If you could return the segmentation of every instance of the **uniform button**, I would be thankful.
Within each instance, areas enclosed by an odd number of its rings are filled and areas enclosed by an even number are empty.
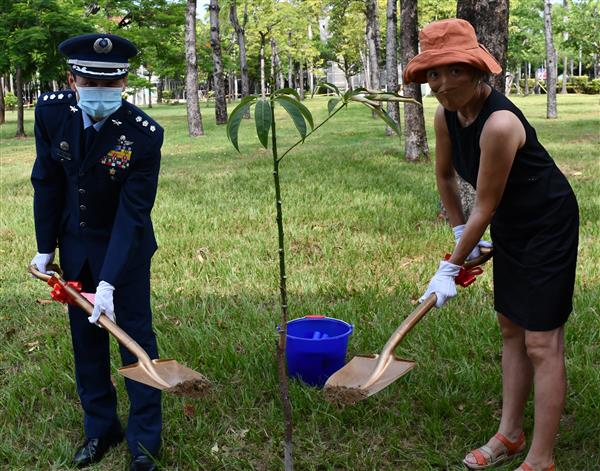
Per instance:
[[[85,221],[81,221],[83,222],[80,222],[80,228],[84,228],[88,226],[87,225]]]
[[[81,187],[78,191],[81,196],[82,194],[82,196],[86,194],[86,190],[82,188]]]
[[[79,209],[82,211],[85,211],[87,209],[85,205],[80,205]]]

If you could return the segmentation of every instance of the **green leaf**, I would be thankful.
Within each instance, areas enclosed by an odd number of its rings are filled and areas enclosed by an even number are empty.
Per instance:
[[[239,153],[238,137],[238,133],[241,122],[243,116],[249,108],[251,106],[252,102],[256,100],[256,96],[247,96],[242,99],[238,105],[234,109],[229,116],[226,130],[228,138]]]
[[[255,108],[255,119],[256,129],[259,140],[263,146],[263,147],[268,148],[268,138],[269,132],[272,122],[271,105],[268,99],[261,98],[257,100]]]
[[[336,106],[340,101],[340,99],[338,98],[333,98],[328,101],[328,113],[331,114],[333,110],[334,110]]]
[[[299,101],[294,102],[308,123],[311,129],[315,128],[314,127],[314,123],[313,118],[311,113],[305,105]]]
[[[364,104],[368,107],[374,111],[400,138],[401,133],[398,124],[389,116],[385,110],[378,106],[373,106],[368,104]]]
[[[324,87],[334,92],[337,96],[341,96],[341,93],[339,89],[336,85],[326,82],[319,82],[315,88],[315,90],[319,90],[317,88]]]
[[[286,95],[292,95],[299,101],[300,101],[300,97],[298,93],[295,89],[291,88],[283,88],[275,91],[274,94],[275,96]]]
[[[285,109],[292,119],[303,141],[305,139],[307,130],[306,123],[303,115],[298,106],[300,103],[299,101],[292,99],[286,96],[281,96],[274,99]]]

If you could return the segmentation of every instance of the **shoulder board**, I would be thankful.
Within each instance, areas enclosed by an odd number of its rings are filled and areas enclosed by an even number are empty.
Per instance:
[[[143,132],[150,135],[157,135],[163,133],[163,128],[155,121],[149,116],[141,110],[135,106],[129,103],[124,105],[126,109],[125,114],[128,120]]]
[[[61,104],[75,102],[76,100],[76,94],[71,90],[63,90],[61,91],[51,92],[45,93],[39,96],[37,100],[37,106],[45,106],[53,104]]]

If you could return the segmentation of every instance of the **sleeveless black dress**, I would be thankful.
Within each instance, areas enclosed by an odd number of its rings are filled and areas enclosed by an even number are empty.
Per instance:
[[[537,138],[534,128],[529,124],[520,110],[508,98],[493,89],[475,121],[464,128],[460,125],[456,112],[445,111],[445,117],[451,140],[453,165],[460,176],[476,188],[481,150],[479,144],[480,136],[485,123],[492,113],[499,110],[507,110],[516,115],[523,125],[526,133],[526,143],[516,154],[501,201],[491,221],[491,235],[494,246],[493,264],[495,309],[523,328],[533,331],[552,330],[564,324],[571,313],[578,245],[579,215],[577,202],[571,186]]]

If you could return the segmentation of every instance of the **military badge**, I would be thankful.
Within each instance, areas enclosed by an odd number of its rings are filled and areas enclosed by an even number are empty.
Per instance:
[[[107,153],[106,155],[101,158],[100,163],[109,167],[113,170],[112,176],[115,168],[123,169],[124,170],[129,168],[132,151],[131,145],[133,144],[133,141],[128,141],[125,135],[121,135],[116,146]]]

